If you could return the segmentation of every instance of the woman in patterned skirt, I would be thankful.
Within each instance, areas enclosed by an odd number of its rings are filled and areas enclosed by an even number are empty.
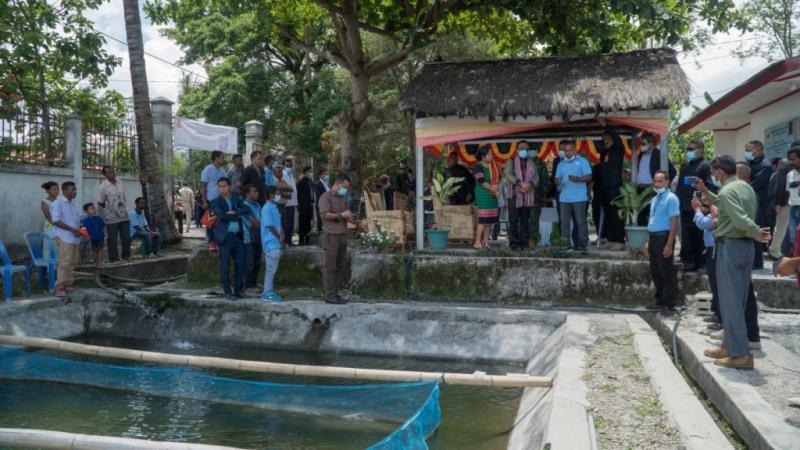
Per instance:
[[[493,156],[488,146],[484,145],[478,148],[477,158],[479,163],[474,166],[472,170],[473,175],[476,180],[475,193],[476,204],[478,215],[478,226],[474,246],[475,249],[488,248],[488,242],[491,229],[494,224],[499,220],[497,196],[499,195],[500,171],[493,161]]]

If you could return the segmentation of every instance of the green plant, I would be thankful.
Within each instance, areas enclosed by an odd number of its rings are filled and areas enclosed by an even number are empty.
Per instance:
[[[395,246],[399,239],[399,238],[395,233],[385,230],[381,224],[377,220],[373,220],[372,224],[374,231],[360,234],[359,237],[360,243],[363,247],[375,250],[379,252],[388,252]]]
[[[636,188],[632,183],[624,183],[621,187],[619,196],[612,200],[612,204],[618,208],[618,212],[620,219],[624,220],[626,225],[636,225],[638,214],[645,208],[649,206],[649,201],[654,193],[653,187],[649,187],[640,193],[637,193]]]
[[[450,197],[456,193],[464,179],[463,177],[452,177],[445,180],[444,175],[440,172],[435,172],[433,179],[433,185],[435,192],[438,197],[441,204],[450,204]],[[432,195],[423,197],[423,200],[432,200]]]

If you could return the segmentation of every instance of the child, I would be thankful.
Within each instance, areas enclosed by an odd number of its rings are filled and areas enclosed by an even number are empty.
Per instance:
[[[265,259],[265,264],[264,287],[262,295],[262,300],[267,301],[279,301],[283,299],[274,292],[273,280],[278,267],[281,255],[281,249],[286,247],[282,234],[281,223],[281,219],[276,202],[280,201],[280,194],[277,194],[275,186],[266,186],[266,201],[261,211],[260,230],[261,228],[261,241]]]
[[[715,242],[713,234],[714,223],[716,219],[709,205],[694,197],[692,200],[692,207],[695,212],[693,221],[696,226],[703,231],[703,237],[705,248],[705,261],[708,278],[712,293],[712,305],[711,307],[713,315],[708,319],[710,329],[721,329],[721,320],[719,312],[719,306],[717,294],[716,272],[715,265],[716,260],[715,249]]]
[[[104,232],[105,224],[104,220],[99,216],[97,216],[95,206],[91,203],[87,203],[83,205],[83,209],[87,216],[87,217],[83,219],[83,226],[86,228],[91,244],[92,251],[96,267],[101,267],[102,263],[103,244],[105,236]]]

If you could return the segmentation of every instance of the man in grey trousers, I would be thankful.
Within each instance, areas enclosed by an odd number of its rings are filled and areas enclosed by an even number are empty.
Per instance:
[[[714,184],[722,187],[716,195],[709,191],[701,179],[696,178],[696,188],[701,191],[708,200],[718,208],[718,221],[714,233],[716,241],[716,270],[720,311],[722,316],[724,332],[722,346],[706,350],[704,355],[715,358],[714,364],[724,367],[740,369],[753,369],[754,363],[749,344],[745,316],[745,309],[750,286],[754,252],[754,242],[768,242],[770,238],[769,228],[760,228],[756,223],[757,202],[755,193],[749,184],[736,177],[736,161],[729,155],[717,156],[711,163],[711,179]]]

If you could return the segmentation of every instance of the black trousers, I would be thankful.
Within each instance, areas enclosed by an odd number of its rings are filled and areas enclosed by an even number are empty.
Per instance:
[[[262,257],[262,247],[260,243],[251,243],[245,244],[245,265],[246,269],[245,282],[245,288],[247,289],[257,287],[257,279],[259,274]]]
[[[240,293],[243,291],[244,279],[246,269],[245,258],[245,247],[240,237],[235,233],[228,232],[220,243],[220,247],[219,251],[221,262],[221,282],[225,294]],[[233,291],[231,290],[230,279],[230,259],[234,258],[235,267],[235,271]]]
[[[508,199],[509,203],[508,209],[509,231],[509,244],[512,249],[527,249],[530,237],[529,235],[530,227],[531,207],[523,207],[517,208],[515,199]]]
[[[122,259],[130,259],[131,246],[130,227],[130,220],[106,225],[107,233],[107,244],[109,259],[110,262],[114,262],[119,260],[119,254],[117,246],[117,236],[119,235],[121,242],[122,252],[121,250]]]
[[[301,244],[305,244],[309,243],[309,234],[311,230],[314,209],[312,204],[298,204],[298,218],[299,222],[298,226],[299,242]]]
[[[680,256],[684,265],[690,265],[698,267],[702,267],[705,262],[703,255],[704,246],[703,237],[703,230],[701,230],[693,223],[694,211],[681,211],[680,222],[681,220],[681,252]]]
[[[619,186],[613,188],[605,189],[601,192],[604,217],[604,225],[606,237],[609,242],[624,243],[625,239],[624,222],[619,216],[617,207],[612,204],[612,201],[619,196]]]
[[[295,206],[285,206],[284,210],[282,213],[282,225],[284,233],[284,238],[287,245],[292,246],[292,237],[294,233],[295,213]]]
[[[662,256],[668,240],[669,232],[661,232],[659,233],[650,233],[649,240],[649,259],[651,276],[656,290],[655,299],[657,305],[668,307],[675,307],[678,291],[677,272],[673,260],[673,256],[667,257]]]

